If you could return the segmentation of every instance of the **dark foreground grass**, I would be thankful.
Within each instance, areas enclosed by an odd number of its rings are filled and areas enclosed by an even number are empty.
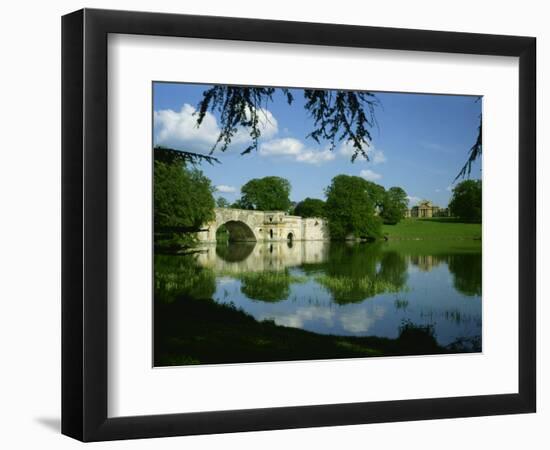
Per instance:
[[[251,316],[231,305],[217,303],[210,299],[199,300],[187,298],[182,298],[172,303],[157,302],[155,309],[155,366],[282,361],[400,355],[455,353],[465,351],[460,348],[443,348],[437,344],[431,328],[404,324],[397,339],[391,339],[375,337],[353,337],[330,335],[323,335],[289,327],[279,326],[271,321],[258,322]]]
[[[383,234],[390,240],[477,240],[481,239],[482,232],[480,223],[464,223],[452,218],[434,218],[430,219],[405,219],[394,225],[383,225]]]

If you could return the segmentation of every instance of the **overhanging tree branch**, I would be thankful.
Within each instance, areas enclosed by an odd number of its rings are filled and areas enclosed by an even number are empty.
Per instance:
[[[482,114],[480,114],[479,117],[478,133],[476,141],[473,146],[469,149],[468,158],[466,162],[453,181],[453,183],[460,178],[469,177],[471,172],[472,164],[481,156],[482,152]],[[481,96],[476,99],[476,102],[481,100]]]
[[[337,142],[345,141],[352,143],[354,150],[352,162],[360,155],[369,160],[367,150],[371,141],[369,130],[376,124],[375,109],[380,103],[373,93],[363,92],[304,89],[305,107],[314,121],[314,129],[307,135],[320,144],[322,139],[329,142],[333,151]],[[224,86],[220,85],[205,90],[195,113],[197,117],[197,126],[200,127],[208,111],[219,112],[221,129],[216,141],[211,150],[211,155],[218,147],[223,152],[228,148],[239,129],[247,129],[252,142],[240,153],[245,154],[257,149],[262,132],[261,113],[268,122],[267,106],[273,99],[276,88]],[[281,88],[281,92],[286,98],[288,105],[292,104],[294,100],[291,90],[287,88]]]
[[[218,159],[210,155],[205,155],[197,153],[169,148],[160,146],[154,146],[154,159],[160,161],[167,163],[174,163],[179,162],[184,163],[197,164],[201,162],[206,162],[212,165],[215,163],[221,163]]]

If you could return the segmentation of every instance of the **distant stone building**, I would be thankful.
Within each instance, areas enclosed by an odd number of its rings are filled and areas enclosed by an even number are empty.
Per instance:
[[[405,217],[421,218],[444,217],[449,217],[449,208],[441,208],[435,205],[429,200],[422,200],[417,205],[412,207],[405,215]]]

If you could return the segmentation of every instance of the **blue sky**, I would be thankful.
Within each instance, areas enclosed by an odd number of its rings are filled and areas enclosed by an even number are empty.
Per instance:
[[[467,158],[468,150],[475,141],[482,103],[470,96],[391,93],[375,92],[381,105],[376,111],[378,127],[371,130],[372,142],[370,162],[358,157],[352,164],[349,145],[340,142],[332,152],[327,143],[318,144],[307,136],[314,126],[304,107],[303,90],[295,89],[293,105],[289,106],[279,90],[264,110],[259,150],[246,155],[239,155],[249,140],[247,131],[238,132],[230,148],[224,153],[217,151],[213,154],[222,162],[213,166],[205,163],[199,166],[217,188],[216,194],[233,201],[240,197],[239,188],[250,179],[273,175],[287,178],[292,185],[291,200],[298,201],[306,197],[324,198],[324,189],[335,175],[344,174],[361,176],[386,187],[400,186],[408,193],[411,207],[421,199],[428,199],[440,206],[448,206],[453,180]],[[209,112],[200,128],[196,128],[193,113],[207,85],[175,83],[153,83],[153,108],[154,144],[208,154],[219,133],[219,117]],[[471,178],[481,178],[480,161],[473,166]]]

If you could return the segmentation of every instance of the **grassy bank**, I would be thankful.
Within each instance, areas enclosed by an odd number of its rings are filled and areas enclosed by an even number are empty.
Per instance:
[[[278,361],[401,355],[450,353],[461,352],[459,348],[443,348],[438,345],[430,327],[421,327],[410,324],[403,324],[398,339],[391,339],[375,337],[353,337],[330,335],[323,335],[289,327],[279,326],[271,321],[258,322],[251,316],[229,305],[219,304],[210,299],[198,300],[187,298],[182,298],[172,303],[157,302],[155,306],[155,366]]]
[[[431,219],[404,219],[396,225],[383,225],[383,234],[390,240],[468,240],[481,239],[481,223],[463,223],[451,218],[433,218]]]

